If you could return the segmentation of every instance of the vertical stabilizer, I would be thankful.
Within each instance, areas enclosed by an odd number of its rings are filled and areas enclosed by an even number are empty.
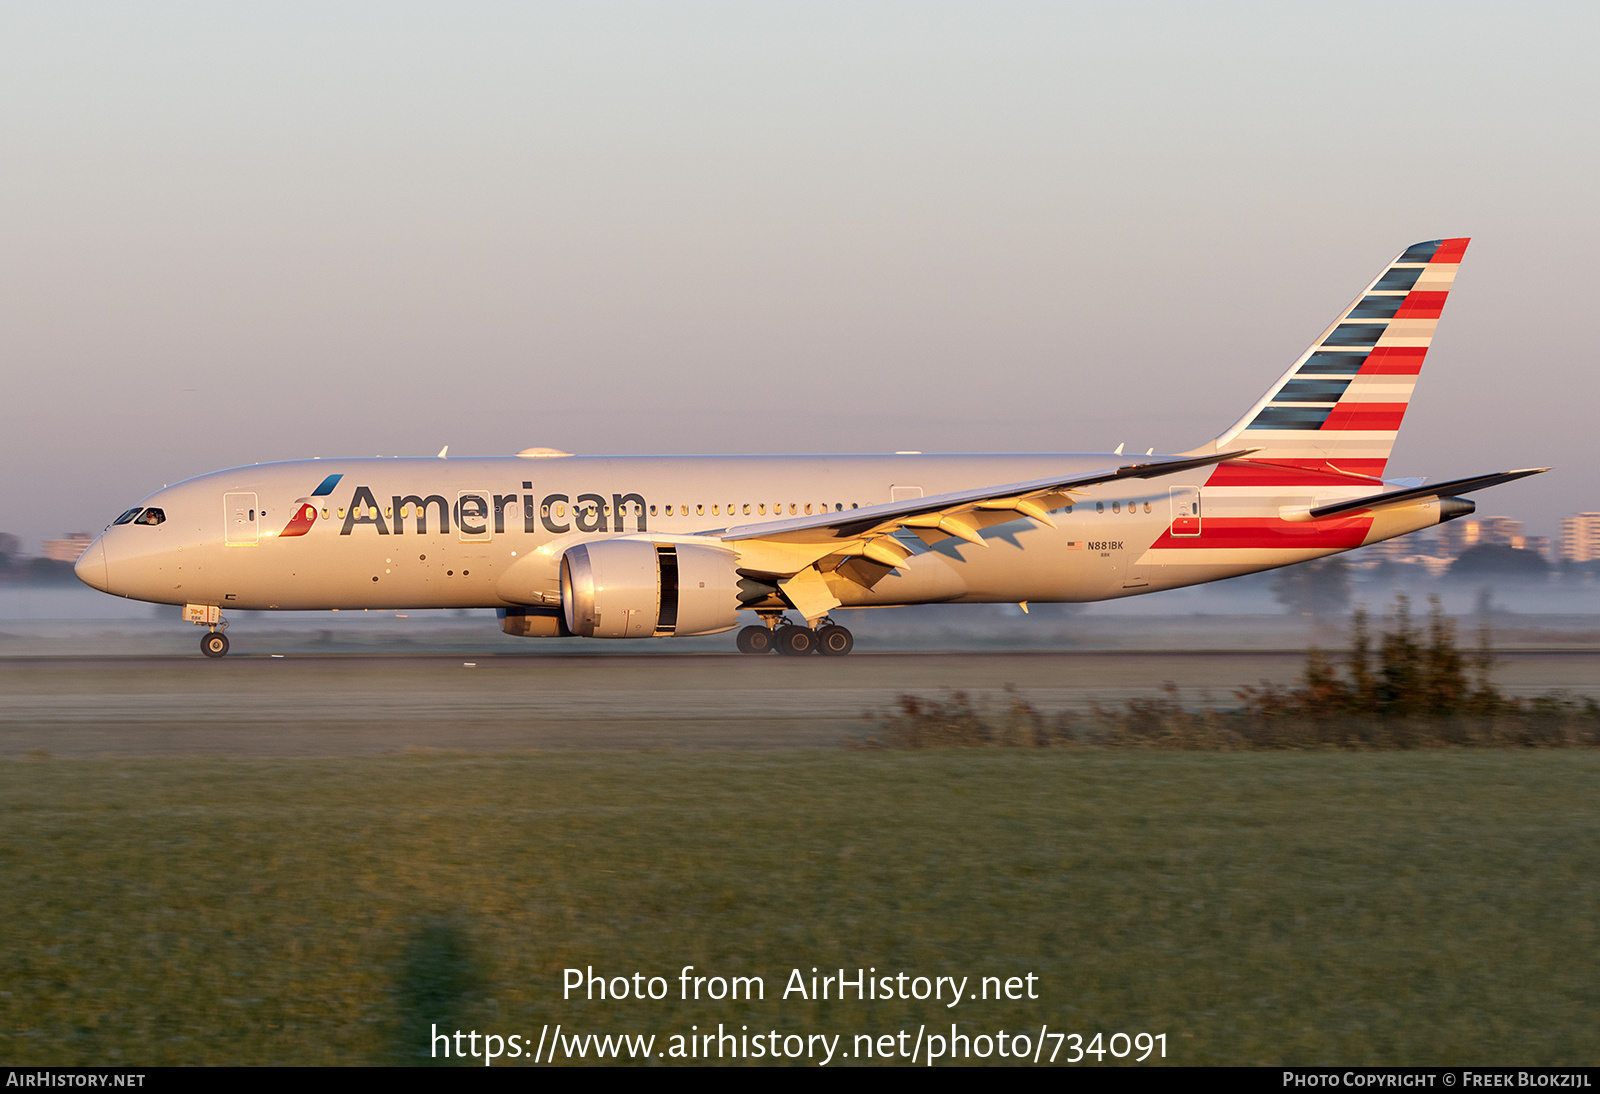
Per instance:
[[[1250,460],[1381,477],[1468,240],[1463,237],[1418,243],[1398,255],[1233,427],[1192,454],[1198,455],[1243,446],[1262,449]]]

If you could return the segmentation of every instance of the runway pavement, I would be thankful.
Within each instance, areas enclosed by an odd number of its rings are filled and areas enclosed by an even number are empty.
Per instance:
[[[901,693],[937,696],[956,689],[999,701],[1008,686],[1046,712],[1155,695],[1169,681],[1185,702],[1228,704],[1235,689],[1260,682],[1293,683],[1304,665],[1301,652],[1013,652],[859,653],[843,659],[743,658],[733,654],[669,653],[594,656],[579,654],[243,655],[212,662],[195,655],[160,657],[40,657],[0,659],[0,758],[45,753],[55,757],[191,755],[270,757],[382,754],[420,749],[477,752],[559,749],[832,749],[867,727],[864,715],[889,709]],[[1600,698],[1600,650],[1501,653],[1495,681],[1514,695],[1560,689]]]

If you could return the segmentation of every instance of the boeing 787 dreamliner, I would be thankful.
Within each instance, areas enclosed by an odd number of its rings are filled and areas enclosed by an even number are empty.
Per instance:
[[[158,491],[120,515],[79,559],[75,572],[95,589],[134,599],[183,606],[209,657],[226,654],[224,609],[496,608],[510,634],[624,639],[711,634],[734,629],[747,611],[762,621],[739,631],[738,648],[746,653],[846,655],[854,639],[835,617],[843,609],[935,603],[1076,602],[1140,595],[1297,563],[1403,535],[1474,511],[1462,494],[1544,470],[1516,470],[1434,483],[1385,479],[1387,463],[1468,239],[1421,242],[1400,253],[1234,424],[1200,447],[1173,455],[1063,454],[589,457],[536,448],[503,458],[307,460],[254,465],[203,475]]]

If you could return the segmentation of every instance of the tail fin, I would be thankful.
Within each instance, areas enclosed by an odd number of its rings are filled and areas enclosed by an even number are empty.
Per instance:
[[[1381,477],[1468,239],[1456,238],[1418,243],[1398,255],[1236,425],[1193,454],[1209,454],[1234,445],[1261,449],[1250,460]]]

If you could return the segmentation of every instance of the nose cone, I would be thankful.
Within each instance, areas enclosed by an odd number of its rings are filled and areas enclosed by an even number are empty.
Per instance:
[[[99,537],[81,555],[74,568],[77,577],[86,584],[100,591],[109,592],[108,572],[103,537]]]

